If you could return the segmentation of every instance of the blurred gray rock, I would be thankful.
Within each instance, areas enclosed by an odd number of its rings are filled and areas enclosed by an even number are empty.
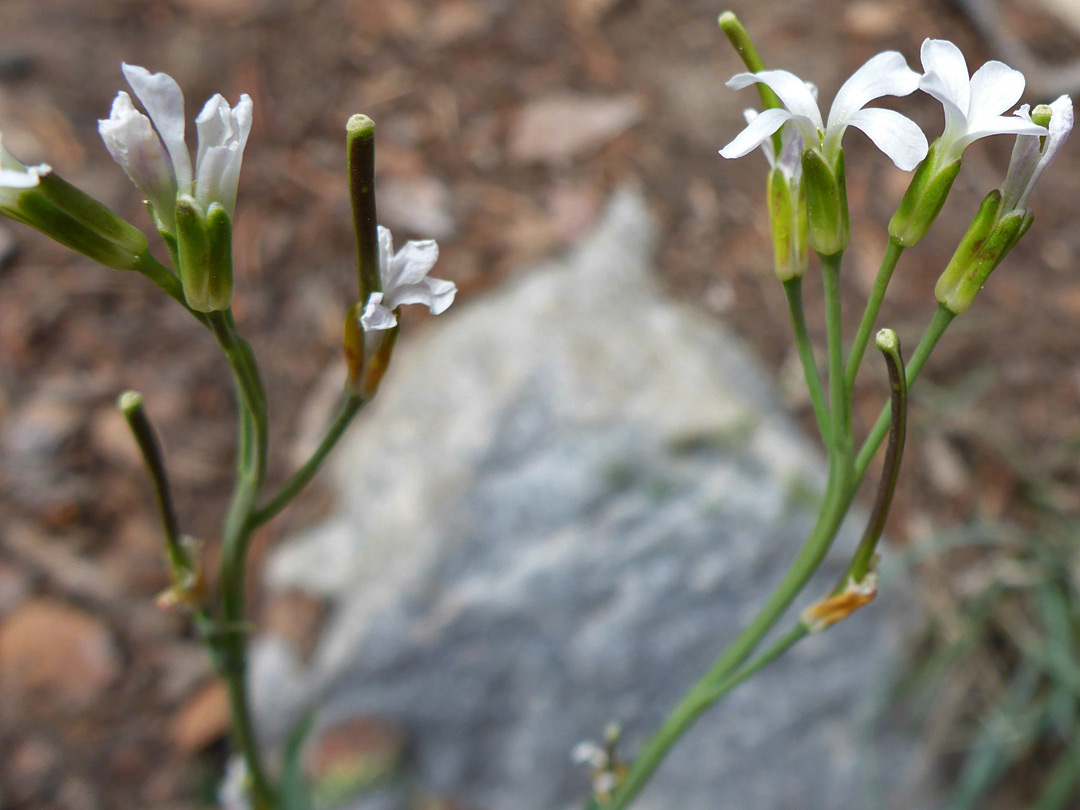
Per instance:
[[[624,724],[623,752],[632,753],[752,615],[781,576],[812,524],[825,464],[780,408],[767,377],[722,325],[664,294],[652,272],[653,232],[642,199],[625,191],[614,199],[596,232],[568,259],[532,269],[489,296],[459,308],[401,344],[383,391],[336,456],[333,473],[341,493],[339,514],[277,551],[268,568],[269,584],[329,597],[337,606],[309,667],[303,668],[271,643],[258,647],[253,672],[259,717],[265,732],[278,737],[309,701],[319,701],[325,724],[356,714],[377,715],[401,726],[409,737],[416,779],[427,789],[481,810],[579,809],[588,790],[586,773],[569,761],[574,743],[599,737],[609,720]],[[637,810],[752,808],[756,810],[864,810],[874,806],[879,757],[892,806],[919,806],[904,786],[921,768],[914,739],[866,721],[882,672],[892,661],[900,620],[895,599],[885,593],[870,609],[797,647],[706,715],[670,756],[636,805]],[[853,524],[807,598],[819,598],[834,581],[855,541]]]

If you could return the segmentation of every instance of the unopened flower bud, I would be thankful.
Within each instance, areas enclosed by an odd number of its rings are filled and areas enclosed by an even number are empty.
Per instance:
[[[820,151],[808,148],[802,154],[803,184],[805,189],[808,224],[808,234],[809,246],[823,256],[835,255],[845,249],[850,242],[850,225],[846,189],[844,155],[841,149],[834,165],[830,166]]]
[[[779,280],[783,282],[804,276],[808,267],[807,214],[805,197],[801,193],[801,183],[793,183],[781,168],[771,168],[767,176],[767,193],[769,205],[769,219],[774,251],[774,269]]]
[[[935,287],[936,299],[956,316],[967,310],[992,271],[996,268],[1030,226],[1033,218],[1029,211],[1010,211],[1001,217],[1001,192],[995,189],[985,198],[975,218]]]
[[[931,146],[927,156],[918,167],[896,213],[890,222],[889,231],[891,239],[904,247],[911,247],[923,239],[940,212],[945,202],[961,166],[961,161],[957,159],[947,164],[943,164],[938,140]]]

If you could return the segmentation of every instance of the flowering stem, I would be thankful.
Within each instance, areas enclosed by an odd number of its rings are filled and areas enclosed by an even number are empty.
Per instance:
[[[841,488],[846,489],[852,479],[852,444],[850,410],[850,401],[845,383],[844,373],[841,299],[839,277],[842,252],[820,256],[823,276],[825,298],[829,387],[829,402],[831,421],[829,448],[830,466],[838,466],[842,475]]]
[[[926,361],[953,319],[955,315],[943,305],[939,305],[936,314],[924,333],[916,349],[906,367],[906,382],[908,390],[912,387]],[[891,419],[890,406],[886,404],[877,422],[866,438],[855,460],[855,480],[861,480],[865,474],[871,460],[877,451],[888,432]]]
[[[147,251],[137,257],[137,264],[134,269],[143,275],[168,295],[180,304],[205,326],[209,326],[208,315],[192,310],[188,305],[184,296],[181,283],[177,276]]]
[[[905,248],[891,238],[882,260],[849,356],[845,377],[847,392],[850,397],[868,343],[891,277]]]
[[[763,607],[716,663],[683,698],[658,731],[645,745],[635,759],[625,781],[603,810],[624,810],[645,785],[673,745],[699,717],[729,691],[780,654],[801,637],[797,628],[743,669],[739,669],[768,632],[772,629],[820,565],[840,526],[849,502],[848,492],[843,486],[844,472],[834,459],[830,464],[829,479],[824,501],[815,526],[784,578]]]
[[[265,475],[267,440],[267,418],[265,396],[250,348],[237,336],[231,314],[226,311],[209,313],[208,320],[233,372],[237,392],[240,440],[238,447],[237,476],[223,531],[221,570],[221,622],[213,628],[209,640],[216,663],[227,686],[235,742],[245,762],[251,780],[253,799],[257,810],[273,807],[275,792],[261,762],[251,712],[246,680],[247,624],[244,604],[247,552],[255,526],[251,520]]]
[[[827,447],[830,443],[830,413],[824,397],[821,379],[813,349],[808,335],[801,293],[802,277],[787,280],[783,284],[788,303],[796,346],[803,368],[813,408],[821,436]]]
[[[311,480],[353,419],[366,402],[359,397],[346,394],[335,418],[328,428],[322,440],[311,456],[293,476],[267,503],[253,512],[250,519],[253,527],[261,526],[279,513]]]

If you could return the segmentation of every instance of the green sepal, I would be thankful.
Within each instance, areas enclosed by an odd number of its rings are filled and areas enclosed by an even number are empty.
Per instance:
[[[942,209],[961,166],[959,159],[943,166],[939,165],[937,149],[940,141],[936,141],[931,146],[926,158],[919,164],[895,214],[889,224],[890,237],[903,247],[911,247],[923,239]]]
[[[141,256],[149,247],[145,235],[97,201],[50,171],[43,174],[38,185],[18,192],[7,189],[0,207],[0,213],[35,228],[61,244],[105,266],[118,270],[139,269]]]
[[[781,283],[805,275],[808,264],[806,245],[806,206],[797,188],[793,193],[792,185],[781,170],[774,168],[767,174],[767,192],[770,227],[774,250],[774,269]]]
[[[214,310],[225,310],[230,308],[233,296],[232,233],[231,220],[224,206],[217,201],[209,206],[206,216],[206,226],[209,239],[209,246],[207,284],[207,303]]]
[[[809,246],[820,255],[827,256],[836,254],[844,250],[850,242],[850,224],[846,191],[845,171],[843,150],[839,153],[835,166],[830,167],[821,153],[815,149],[807,149],[802,154],[803,184],[805,189],[808,223],[808,236]]]
[[[935,288],[937,300],[957,316],[967,310],[993,270],[997,267],[1034,220],[1028,211],[1013,211],[998,219],[1000,204],[1000,191],[994,190],[985,199],[975,219]]]
[[[193,310],[200,312],[210,312],[215,310],[211,303],[209,279],[210,238],[205,215],[197,201],[191,195],[182,195],[177,198],[175,210],[177,247],[180,277],[186,301]]]

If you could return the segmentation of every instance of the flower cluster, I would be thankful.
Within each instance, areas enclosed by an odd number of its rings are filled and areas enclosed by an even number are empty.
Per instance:
[[[737,158],[761,146],[770,162],[769,208],[775,246],[777,275],[784,281],[802,274],[790,257],[807,248],[797,237],[805,231],[808,245],[824,257],[841,252],[850,240],[842,140],[849,126],[862,130],[901,170],[917,170],[890,226],[890,238],[900,247],[909,247],[923,238],[940,211],[959,169],[963,152],[972,142],[996,133],[1017,135],[1013,159],[992,215],[983,229],[997,226],[1013,212],[1026,211],[1032,187],[1060,149],[1073,125],[1072,101],[1064,95],[1038,115],[1029,114],[1026,105],[1011,115],[1004,114],[1019,101],[1026,83],[1021,73],[998,61],[988,61],[971,76],[961,51],[950,41],[927,39],[921,47],[922,74],[912,71],[900,53],[891,50],[871,58],[840,87],[826,119],[821,114],[812,86],[784,69],[735,74],[726,85],[735,90],[758,84],[771,88],[782,106],[747,114],[748,125],[719,153],[726,158]],[[914,122],[896,111],[867,107],[871,101],[886,96],[906,96],[920,89],[942,103],[946,126],[932,145]],[[773,173],[783,165],[792,203],[778,204]],[[801,179],[794,169],[795,156],[788,150],[801,142]],[[994,256],[998,262],[1015,242],[1002,239]],[[773,137],[782,130],[783,158],[777,157]],[[1016,228],[1016,240],[1026,228]]]

